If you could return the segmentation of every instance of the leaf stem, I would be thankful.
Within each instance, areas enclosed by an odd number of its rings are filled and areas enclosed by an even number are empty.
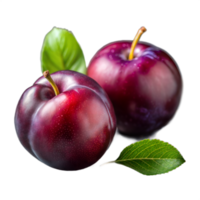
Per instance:
[[[141,27],[138,31],[132,43],[132,44],[129,56],[128,60],[132,60],[134,57],[134,50],[141,36],[146,30],[146,28],[145,27]]]
[[[43,72],[44,77],[48,80],[52,87],[56,96],[59,94],[60,94],[60,93],[57,86],[51,77],[49,71],[48,70]]]
[[[112,161],[114,160],[111,160],[100,164],[99,167],[100,168],[102,168],[109,165],[113,163]]]

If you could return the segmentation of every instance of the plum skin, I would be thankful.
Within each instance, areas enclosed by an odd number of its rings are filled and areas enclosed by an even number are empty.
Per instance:
[[[52,74],[51,75],[59,90],[60,94],[56,96],[49,82],[43,77],[39,78],[36,82],[23,93],[18,103],[16,110],[14,119],[16,132],[21,143],[29,153],[30,153],[36,158],[51,167],[62,170],[77,170],[85,168],[97,162],[109,147],[115,134],[116,126],[116,120],[113,107],[109,99],[103,89],[93,80],[87,76],[76,72],[65,70],[67,71],[59,71]]]
[[[107,93],[114,107],[117,120],[117,127],[119,132],[125,135],[136,137],[146,137],[154,133],[168,123],[173,117],[179,105],[181,98],[183,84],[181,74],[177,64],[173,58],[165,51],[151,44],[144,42],[138,42],[134,52],[134,59],[128,61],[128,57],[131,47],[132,41],[118,41],[107,44],[98,51],[91,60],[88,67],[87,75],[97,81],[100,85]]]

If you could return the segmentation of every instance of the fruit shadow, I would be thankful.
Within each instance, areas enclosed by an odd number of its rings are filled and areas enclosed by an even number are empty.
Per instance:
[[[134,139],[138,141],[145,139],[152,139],[156,137],[157,131],[153,132],[154,133],[142,134],[134,135],[134,136],[121,132],[117,129],[116,133],[122,136],[123,137],[130,139]]]

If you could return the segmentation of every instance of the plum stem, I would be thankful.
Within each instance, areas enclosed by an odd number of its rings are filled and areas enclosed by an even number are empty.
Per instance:
[[[131,48],[129,55],[129,56],[128,60],[132,60],[134,57],[134,50],[141,36],[146,30],[146,28],[145,27],[141,27],[138,31],[132,43]]]
[[[48,80],[52,87],[54,91],[56,96],[60,93],[57,86],[51,77],[49,71],[48,70],[43,72],[44,77]]]
[[[106,165],[104,164],[114,163],[116,161],[109,161],[111,162],[107,162],[100,165],[101,166]]]

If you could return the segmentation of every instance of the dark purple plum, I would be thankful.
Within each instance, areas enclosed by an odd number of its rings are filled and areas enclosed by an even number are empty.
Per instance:
[[[88,76],[96,80],[108,95],[114,107],[117,120],[117,126],[120,133],[131,136],[138,137],[147,137],[167,124],[174,115],[180,102],[182,90],[182,78],[178,66],[172,57],[165,51],[151,44],[144,42],[138,42],[139,39],[136,34],[135,43],[135,48],[131,41],[119,41],[108,44],[99,50],[94,56],[90,62],[87,72]]]
[[[35,157],[44,163],[54,168],[65,170],[77,170],[85,168],[93,164],[98,161],[108,148],[112,141],[116,128],[116,121],[113,107],[107,95],[101,87],[93,80],[87,76],[73,71],[59,71],[50,75],[45,71],[47,79],[43,77],[39,78],[35,83],[24,92],[19,101],[16,109],[15,118],[15,126],[18,137],[22,145]]]

